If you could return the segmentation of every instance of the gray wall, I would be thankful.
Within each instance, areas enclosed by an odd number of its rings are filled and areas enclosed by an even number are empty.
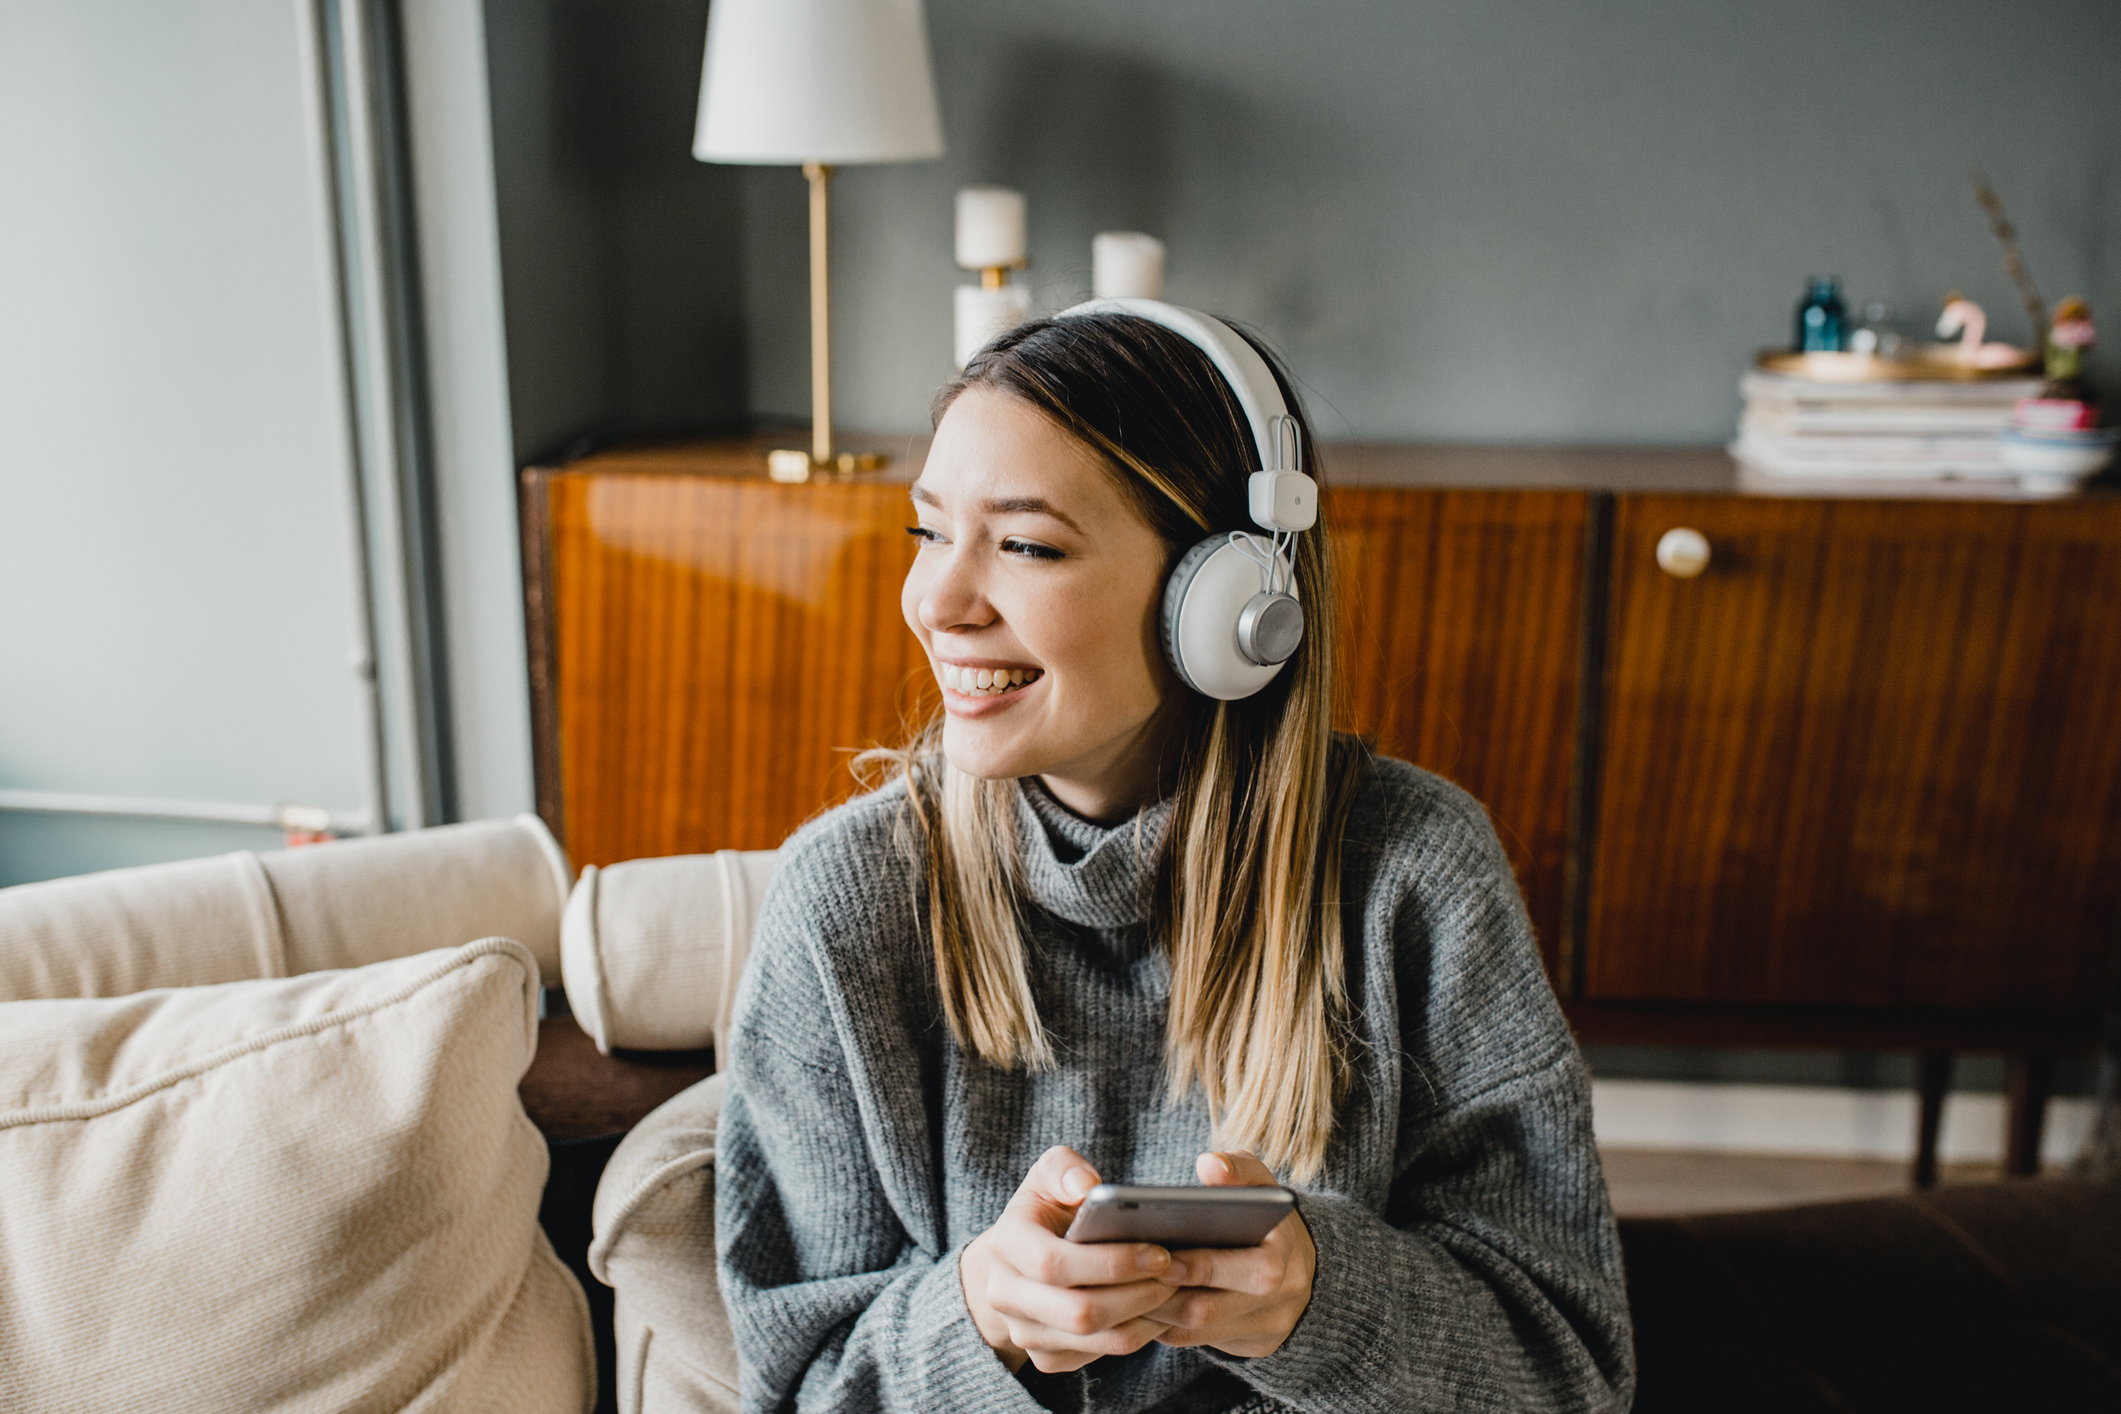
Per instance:
[[[1737,374],[1753,349],[1783,340],[1805,275],[1839,272],[1853,299],[1886,298],[1927,319],[1952,288],[1983,301],[2002,337],[2024,339],[2020,310],[1966,182],[1969,161],[1983,164],[2015,216],[2047,297],[2085,292],[2112,323],[2121,317],[2121,8],[2104,0],[1680,3],[1676,0],[1284,3],[1272,0],[929,0],[949,154],[938,163],[846,170],[836,183],[836,391],[846,426],[912,430],[949,365],[951,193],[977,180],[1028,191],[1037,306],[1056,309],[1087,292],[1089,238],[1097,229],[1143,228],[1170,243],[1170,296],[1251,322],[1293,361],[1328,437],[1555,442],[1711,442],[1732,432]],[[808,416],[804,184],[794,169],[687,169],[705,5],[677,0],[544,0],[489,6],[518,447],[609,417]]]
[[[489,0],[486,17],[509,373],[517,460],[526,460],[577,432],[608,423],[742,419],[747,409],[738,171],[694,162],[690,142],[707,13],[701,0]]]
[[[1735,377],[1754,348],[1786,339],[1791,309],[1808,272],[1840,272],[1854,298],[1883,297],[1933,318],[1945,291],[1958,287],[1985,303],[2004,337],[2027,337],[1992,239],[1968,194],[1967,163],[1980,161],[2011,207],[2048,298],[2082,291],[2121,329],[2121,7],[2103,0],[2007,4],[1923,0],[1575,3],[1570,0],[1474,0],[1443,4],[1072,0],[930,0],[949,153],[940,163],[849,174],[840,208],[840,387],[849,424],[909,428],[948,364],[949,194],[964,182],[996,181],[1028,192],[1036,305],[1051,310],[1087,293],[1089,237],[1098,229],[1143,228],[1170,244],[1169,296],[1253,323],[1283,351],[1309,386],[1328,437],[1565,442],[1702,442],[1728,437],[1737,412]],[[784,172],[746,174],[746,284],[753,408],[792,414],[804,408],[800,183]]]

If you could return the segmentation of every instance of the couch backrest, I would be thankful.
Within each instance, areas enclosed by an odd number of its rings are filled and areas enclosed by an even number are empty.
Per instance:
[[[566,857],[538,817],[524,814],[512,820],[476,822],[265,853],[249,853],[112,871],[0,889],[0,1001],[120,996],[155,988],[211,984],[358,966],[497,935],[521,941],[534,954],[549,985],[560,973],[559,923],[571,875]]]
[[[578,1022],[606,1054],[615,1048],[655,1050],[721,1049],[736,986],[748,954],[760,904],[779,851],[724,852],[645,859],[584,869],[568,903],[562,929],[562,966],[569,1003]]]

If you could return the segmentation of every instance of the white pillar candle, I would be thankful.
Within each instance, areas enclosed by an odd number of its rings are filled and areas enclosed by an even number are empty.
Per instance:
[[[1093,242],[1093,294],[1099,298],[1119,298],[1128,297],[1161,299],[1164,275],[1165,249],[1163,242],[1145,234],[1134,232],[1105,232],[1095,236]]]
[[[956,201],[955,259],[960,268],[975,269],[1018,266],[1026,259],[1026,204],[1023,192],[991,186],[973,186],[958,191]]]
[[[962,285],[955,289],[955,347],[956,367],[962,369],[984,345],[997,335],[1024,321],[1029,315],[1029,288],[1022,285],[1007,285],[993,289]]]

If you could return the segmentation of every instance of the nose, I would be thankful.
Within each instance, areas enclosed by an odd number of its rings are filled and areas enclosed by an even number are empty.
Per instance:
[[[986,597],[976,558],[960,546],[951,546],[919,556],[909,574],[909,584],[916,589],[916,607],[922,627],[933,633],[971,630],[990,626],[998,617]]]

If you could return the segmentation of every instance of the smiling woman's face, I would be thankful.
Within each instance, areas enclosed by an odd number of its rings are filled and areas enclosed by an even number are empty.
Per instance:
[[[913,495],[921,546],[902,591],[902,611],[935,669],[945,704],[944,750],[954,768],[981,779],[1040,776],[1063,804],[1093,820],[1119,817],[1156,799],[1156,764],[1181,686],[1160,652],[1157,617],[1168,549],[1094,455],[1023,401],[988,388],[961,393],[943,417]]]

